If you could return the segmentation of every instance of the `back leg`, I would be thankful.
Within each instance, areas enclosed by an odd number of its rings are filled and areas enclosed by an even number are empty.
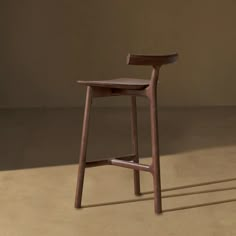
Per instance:
[[[133,153],[135,154],[134,161],[135,163],[139,163],[138,145],[138,141],[137,126],[137,113],[136,98],[135,96],[131,96],[131,121],[132,139],[132,143]],[[134,192],[136,196],[141,195],[140,188],[140,174],[138,170],[134,170]]]

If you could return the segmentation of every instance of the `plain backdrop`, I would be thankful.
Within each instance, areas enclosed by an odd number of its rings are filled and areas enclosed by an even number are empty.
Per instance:
[[[128,53],[147,54],[162,54],[176,52],[180,55],[178,63],[164,67],[161,71],[161,82],[158,89],[159,102],[160,106],[203,106],[236,105],[236,59],[236,1],[232,0],[180,0],[176,1],[162,0],[125,1],[103,0],[97,1],[85,0],[45,0],[41,1],[35,0],[1,0],[0,26],[0,108],[57,107],[76,107],[84,105],[85,88],[76,84],[76,80],[99,80],[126,76],[142,78],[149,78],[150,69],[146,67],[126,66],[126,57]],[[106,99],[102,98],[95,105],[99,106],[128,106],[126,97]],[[141,99],[139,105],[145,105],[145,101]]]

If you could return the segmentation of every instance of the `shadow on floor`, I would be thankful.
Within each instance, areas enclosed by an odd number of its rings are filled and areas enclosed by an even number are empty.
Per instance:
[[[126,200],[102,203],[83,205],[82,209],[83,208],[89,208],[107,206],[111,205],[124,204],[137,202],[144,201],[154,200],[154,198],[152,197],[142,197],[143,195],[152,194],[153,194],[153,190],[148,192],[143,192],[141,196],[138,198]],[[236,187],[228,187],[226,188],[221,188],[205,190],[198,191],[194,191],[181,193],[165,195],[162,196],[163,199],[166,198],[180,197],[188,195],[192,195],[208,193],[224,191],[236,190]],[[189,209],[194,208],[207,206],[221,204],[236,201],[236,197],[231,199],[227,199],[219,201],[207,202],[208,203],[197,204],[179,207],[167,209],[163,209],[163,212],[169,212],[173,211]],[[187,185],[181,186],[165,189],[162,190],[162,192],[185,189],[190,188],[215,184],[226,182],[236,181],[236,178],[232,178],[228,179],[224,179],[215,181],[199,183],[191,185]]]
[[[83,115],[83,109],[1,109],[0,114],[0,170],[8,170],[59,165],[73,164],[78,163],[79,155],[81,130]],[[161,155],[173,154],[202,149],[228,146],[236,144],[236,107],[227,108],[210,108],[186,109],[182,108],[178,109],[160,109],[159,116],[160,149]],[[103,157],[121,155],[131,153],[130,126],[130,113],[129,109],[121,108],[112,109],[106,108],[94,108],[91,115],[88,145],[88,161],[99,160],[103,159]],[[143,157],[151,156],[149,110],[141,107],[138,111],[139,147],[140,156]]]

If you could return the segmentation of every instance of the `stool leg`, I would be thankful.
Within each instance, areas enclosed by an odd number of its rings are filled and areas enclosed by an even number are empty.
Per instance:
[[[156,92],[153,91],[150,95],[150,110],[151,126],[151,130],[152,150],[152,172],[153,176],[154,194],[154,205],[155,213],[157,214],[161,214],[162,212],[162,207],[161,190],[161,186],[160,165],[159,147],[158,132],[158,126],[157,107],[157,103],[156,98],[157,100]]]
[[[89,85],[87,88],[85,105],[84,116],[82,131],[81,145],[80,149],[80,153],[79,164],[77,182],[76,191],[75,204],[75,208],[81,208],[81,206],[83,187],[84,178],[86,163],[86,151],[87,147],[88,131],[89,120],[90,110],[92,99],[92,89]]]
[[[135,96],[131,96],[131,107],[132,105],[131,112],[131,121],[132,139],[132,143],[133,151],[135,155],[134,161],[135,163],[139,163],[138,145],[138,141],[137,126],[137,111],[136,102],[136,98]],[[134,170],[134,192],[137,196],[141,195],[140,190],[140,174],[138,170]]]

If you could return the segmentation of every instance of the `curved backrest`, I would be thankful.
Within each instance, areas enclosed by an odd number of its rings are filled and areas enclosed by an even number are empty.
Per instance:
[[[128,54],[127,59],[127,64],[132,65],[143,65],[156,66],[160,66],[166,64],[174,63],[177,59],[178,58],[178,54],[176,53],[168,55],[142,55]]]

